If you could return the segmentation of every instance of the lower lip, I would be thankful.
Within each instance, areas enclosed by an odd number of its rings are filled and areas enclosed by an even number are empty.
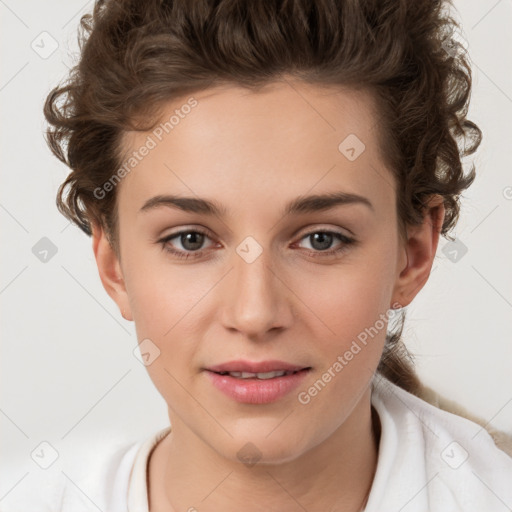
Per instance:
[[[292,374],[287,375],[270,379],[258,379],[256,378],[244,379],[233,377],[227,374],[223,375],[210,371],[206,371],[215,387],[234,400],[242,403],[255,404],[264,404],[274,402],[285,396],[298,386],[304,379],[311,369],[304,369]]]

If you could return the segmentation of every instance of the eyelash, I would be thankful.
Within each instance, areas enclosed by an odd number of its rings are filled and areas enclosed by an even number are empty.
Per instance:
[[[323,251],[314,251],[308,250],[308,255],[315,257],[327,257],[339,255],[347,250],[352,245],[358,242],[354,239],[336,231],[322,230],[316,230],[303,235],[300,240],[302,240],[307,237],[318,233],[335,235],[343,243],[339,248]],[[168,242],[173,239],[178,237],[183,234],[196,233],[202,234],[210,238],[209,234],[205,231],[200,229],[191,229],[187,230],[183,230],[169,235],[157,241],[162,245],[162,249],[181,259],[200,258],[206,250],[205,249],[196,251],[185,252],[180,250],[176,250],[169,247]]]

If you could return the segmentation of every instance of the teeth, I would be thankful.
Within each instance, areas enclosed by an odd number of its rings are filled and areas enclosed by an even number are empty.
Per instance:
[[[253,373],[247,372],[228,372],[230,376],[238,378],[247,379],[249,378],[268,379],[279,377],[293,373],[288,371],[274,371],[270,372]]]

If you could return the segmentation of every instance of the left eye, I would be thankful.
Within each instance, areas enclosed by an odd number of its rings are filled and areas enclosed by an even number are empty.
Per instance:
[[[321,252],[328,251],[335,238],[346,244],[351,243],[351,239],[337,232],[327,231],[317,231],[305,235],[301,240],[308,240],[313,241],[313,244],[317,246],[311,248],[317,251]]]

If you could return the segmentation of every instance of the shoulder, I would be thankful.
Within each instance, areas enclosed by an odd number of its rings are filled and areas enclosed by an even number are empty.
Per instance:
[[[495,444],[493,438],[483,426],[469,419],[437,407],[382,378],[373,387],[372,402],[384,424],[382,429],[388,429],[387,438],[390,439],[390,430],[396,439],[395,453],[400,459],[400,464],[409,466],[406,471],[421,472],[423,477],[416,482],[424,482],[430,510],[450,510],[441,502],[452,503],[452,510],[476,511],[481,510],[508,510],[507,506],[512,505],[512,458]]]
[[[147,486],[147,465],[152,448],[171,431],[171,427],[167,426],[138,441],[119,445],[115,448],[102,453],[71,479],[66,482],[60,512],[72,512],[76,510],[97,512],[98,508],[110,512],[123,512],[127,510],[148,511]]]
[[[107,510],[114,512],[124,509],[118,507],[126,501],[130,474],[136,454],[143,441],[133,441],[112,447],[98,449],[94,450],[94,454],[85,461],[76,461],[64,469],[63,474],[65,480],[61,498],[61,507],[58,512],[70,512],[74,510],[88,511]]]
[[[487,421],[481,417],[471,412],[455,401],[442,396],[430,387],[423,385],[420,394],[420,398],[429,403],[445,411],[450,412],[458,416],[468,419],[484,428],[490,435],[498,448],[499,448],[512,457],[512,431],[508,433],[495,428]]]
[[[128,480],[136,453],[143,441],[124,441],[112,443],[102,442],[92,446],[90,442],[85,445],[73,447],[72,452],[62,450],[56,462],[46,469],[36,468],[26,472],[26,476],[0,506],[0,512],[73,512],[79,510],[83,512],[103,510],[113,512],[119,510],[110,508],[111,504],[116,502],[119,495],[126,496]]]

